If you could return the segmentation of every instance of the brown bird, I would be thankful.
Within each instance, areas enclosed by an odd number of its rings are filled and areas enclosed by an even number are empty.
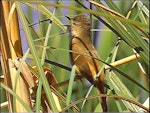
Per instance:
[[[89,20],[87,19],[85,15],[78,15],[77,17],[71,18],[66,16],[70,21],[71,24],[69,30],[71,39],[70,42],[70,50],[73,50],[70,53],[71,64],[74,65],[74,63],[77,67],[77,73],[84,77],[92,84],[97,87],[100,93],[104,94],[104,79],[105,77],[103,73],[100,74],[98,78],[97,76],[98,72],[99,72],[101,67],[99,61],[93,58],[99,58],[98,52],[96,50],[91,41],[90,24]],[[100,99],[103,111],[107,112],[107,107],[106,98],[104,97]]]

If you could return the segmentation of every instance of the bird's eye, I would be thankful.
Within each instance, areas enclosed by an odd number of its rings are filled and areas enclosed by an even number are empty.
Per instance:
[[[77,22],[74,22],[71,24],[76,25],[77,25]]]

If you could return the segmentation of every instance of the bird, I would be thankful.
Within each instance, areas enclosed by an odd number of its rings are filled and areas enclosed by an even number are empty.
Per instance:
[[[66,17],[70,22],[68,29],[70,36],[70,42],[69,47],[72,52],[68,53],[70,54],[70,61],[72,65],[76,65],[77,69],[77,74],[78,74],[85,77],[87,80],[97,88],[100,94],[104,94],[105,93],[104,88],[104,81],[105,77],[104,73],[102,73],[98,76],[97,76],[101,68],[100,63],[97,59],[99,59],[100,58],[97,51],[92,43],[91,37],[91,33],[90,31],[91,27],[90,22],[87,18],[86,15],[80,14],[76,16],[72,18],[71,18],[67,16]],[[106,97],[103,97],[99,99],[102,106],[103,111],[106,112],[107,110],[107,108]]]

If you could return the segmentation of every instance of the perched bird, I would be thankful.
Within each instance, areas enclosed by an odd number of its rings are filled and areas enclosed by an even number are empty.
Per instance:
[[[70,52],[70,56],[71,64],[74,65],[74,63],[77,67],[77,73],[84,77],[92,84],[98,89],[100,94],[104,94],[104,79],[105,77],[103,73],[101,73],[97,78],[97,75],[100,70],[101,66],[99,61],[93,58],[99,58],[98,52],[96,50],[92,43],[91,38],[90,27],[90,23],[88,19],[87,19],[85,15],[79,15],[72,18],[66,16],[70,21],[71,25],[69,26],[70,38],[70,50],[72,50],[72,52]],[[103,111],[107,112],[107,106],[106,99],[107,98],[103,97],[101,98],[100,98]]]

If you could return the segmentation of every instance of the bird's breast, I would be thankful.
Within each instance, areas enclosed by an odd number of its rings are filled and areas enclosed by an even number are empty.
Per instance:
[[[92,44],[88,41],[86,43],[86,41],[81,39],[77,37],[73,37],[71,41],[70,48],[73,51],[70,53],[70,57],[72,65],[76,65],[81,75],[85,76],[91,83],[93,83],[94,77],[98,73],[100,66],[98,61],[92,58],[94,57],[98,57],[95,55],[98,55],[93,53],[96,51]]]

